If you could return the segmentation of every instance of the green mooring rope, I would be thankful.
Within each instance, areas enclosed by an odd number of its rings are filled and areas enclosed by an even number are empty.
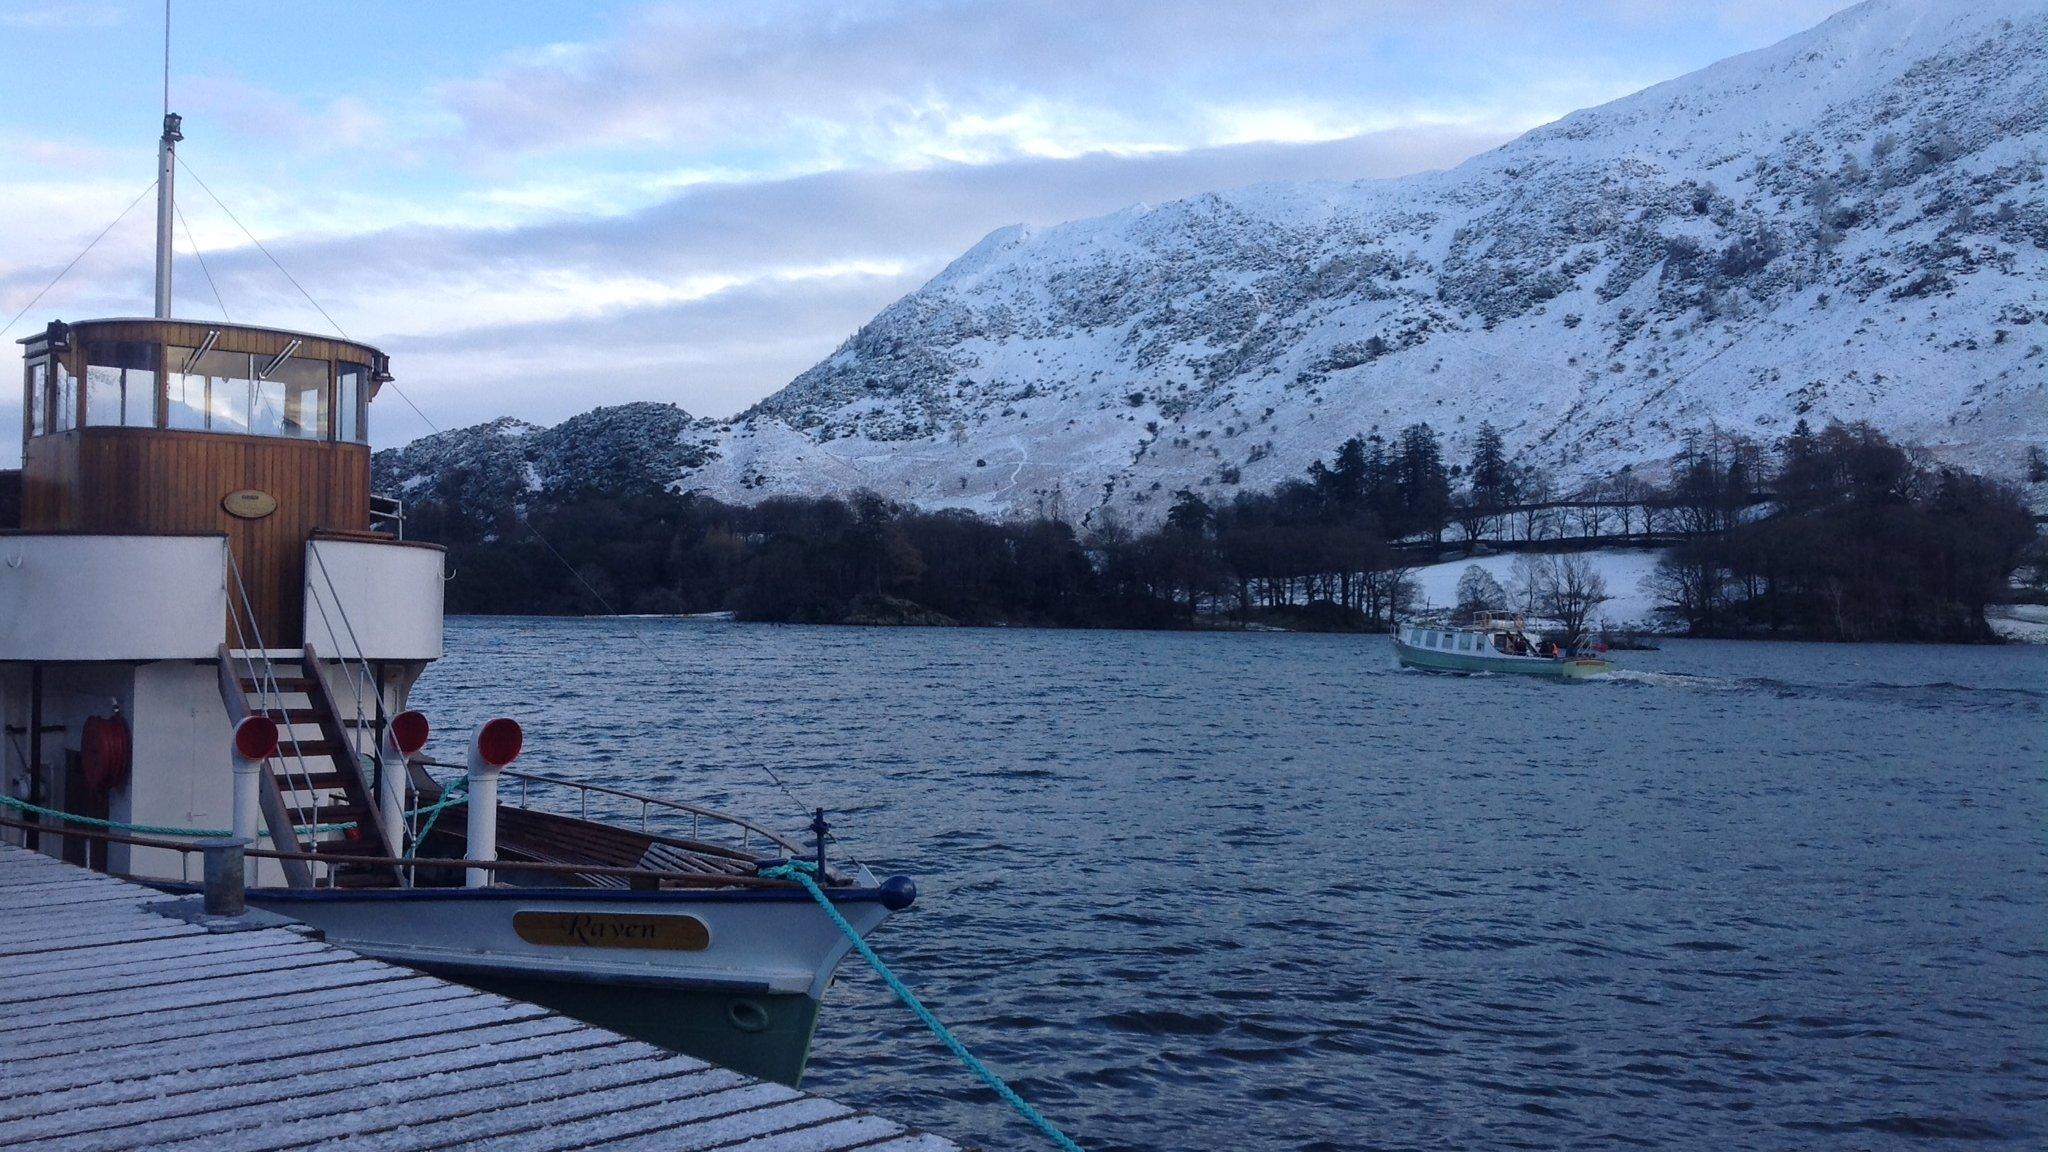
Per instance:
[[[813,877],[818,867],[810,861],[793,860],[788,863],[762,870],[759,875],[769,878],[793,879],[804,886],[861,955],[891,989],[956,1057],[1023,1117],[1065,1152],[1083,1152],[1077,1144],[1005,1083],[1002,1078],[972,1053],[918,998],[879,957],[839,911]]]
[[[192,829],[127,823],[78,815],[33,804],[10,797],[0,796],[0,805],[35,814],[93,827],[142,834],[215,838],[232,836],[232,829]]]
[[[424,814],[429,817],[425,825],[416,833],[412,844],[407,847],[403,857],[412,859],[418,847],[425,842],[443,810],[459,803],[466,803],[468,779],[464,776],[457,778],[445,787],[442,798],[430,805],[409,811],[405,814],[409,819]]]
[[[139,824],[89,817],[29,803],[12,797],[0,796],[0,805],[77,824],[131,833],[199,838],[221,838],[233,836],[232,829],[205,829]],[[295,826],[295,831],[303,835],[317,835],[354,829],[358,823],[352,822]],[[258,836],[269,836],[268,830],[260,830]]]
[[[206,838],[223,838],[234,835],[231,829],[188,828],[130,823],[83,816],[0,795],[0,805],[22,811],[81,825],[135,834]],[[466,801],[467,777],[455,779],[438,802],[403,813],[408,818],[429,815],[428,822],[415,840],[415,847],[433,827],[442,810]],[[294,826],[299,835],[320,835],[357,829],[358,821]],[[269,837],[268,829],[259,830],[258,837]],[[405,855],[409,858],[413,855],[410,848]]]

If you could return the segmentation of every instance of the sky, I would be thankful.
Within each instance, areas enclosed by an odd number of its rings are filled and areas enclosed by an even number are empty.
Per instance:
[[[1531,127],[1792,34],[1847,6],[1844,0],[1049,0],[1029,4],[941,0],[662,2],[603,0],[179,0],[171,28],[170,105],[185,118],[174,314],[348,335],[383,347],[417,413],[387,395],[372,410],[379,446],[507,414],[546,424],[600,404],[654,398],[719,418],[740,411],[827,355],[862,323],[997,227],[1080,218],[1205,191],[1271,181],[1382,179],[1454,165]],[[163,8],[159,0],[0,0],[0,324],[27,310],[5,335],[0,371],[19,381],[18,339],[49,321],[150,312],[154,155],[163,101]],[[0,397],[0,424],[19,428],[19,390]],[[0,467],[18,466],[19,439],[0,436]],[[118,219],[65,276],[51,280]]]

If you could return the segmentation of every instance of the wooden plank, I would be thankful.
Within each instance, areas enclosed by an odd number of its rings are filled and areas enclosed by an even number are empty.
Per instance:
[[[652,1079],[635,1084],[609,1085],[568,1098],[528,1101],[401,1128],[381,1124],[343,1140],[304,1147],[336,1152],[381,1152],[400,1148],[411,1152],[468,1146],[487,1140],[493,1152],[540,1152],[581,1146],[592,1141],[608,1143],[634,1133],[636,1124],[649,1124],[662,1130],[676,1125],[798,1097],[793,1089],[754,1081],[719,1067],[680,1077]]]
[[[82,973],[102,968],[151,961],[170,963],[212,954],[223,954],[240,948],[283,943],[279,935],[244,933],[218,935],[201,932],[181,937],[104,946],[68,960],[61,967],[37,956],[0,960],[0,980],[11,981],[25,976],[58,972]],[[295,932],[281,933],[302,941],[306,939]]]
[[[463,1112],[510,1105],[527,1099],[568,1097],[606,1084],[671,1078],[675,1073],[662,1056],[641,1056],[636,1045],[614,1043],[560,1056],[535,1056],[469,1068],[460,1074],[422,1077],[409,1082],[383,1084],[374,1097],[325,1095],[276,1100],[232,1114],[233,1127],[195,1118],[191,1125],[150,1126],[148,1146],[161,1152],[264,1152],[282,1146],[333,1141],[377,1122],[412,1126]],[[66,1152],[109,1152],[128,1145],[91,1142],[62,1145]]]
[[[564,1017],[549,1015],[503,1016],[505,1006],[494,1004],[498,1018],[475,1010],[462,1017],[413,1017],[434,1021],[434,1028],[405,1035],[392,1031],[376,1042],[337,1048],[306,1045],[284,1056],[255,1047],[243,1051],[240,1045],[225,1059],[216,1051],[211,1061],[122,1064],[118,1073],[93,1076],[85,1066],[75,1066],[60,1077],[42,1073],[40,1061],[25,1078],[37,1086],[37,1091],[0,1100],[0,1123],[18,1117],[138,1101],[164,1101],[192,1093],[203,1095],[226,1087],[228,1092],[262,1081],[276,1060],[288,1060],[290,1076],[325,1076],[369,1068],[388,1068],[395,1062],[452,1054],[458,1059],[475,1050],[496,1050],[515,1043],[551,1043],[574,1046],[597,1033]]]
[[[558,1019],[501,1025],[475,1033],[466,1048],[311,1072],[273,1063],[244,1068],[246,1075],[236,1082],[150,1097],[148,1107],[121,1110],[137,1118],[126,1124],[107,1124],[103,1117],[73,1111],[50,1114],[10,1125],[10,1145],[59,1137],[104,1138],[118,1147],[145,1133],[151,1144],[191,1134],[230,1130],[241,1125],[283,1118],[277,1102],[288,1099],[299,1105],[347,1110],[357,1095],[395,1080],[456,1073],[556,1054],[566,1056],[612,1045],[609,1038]]]
[[[65,1052],[46,1052],[9,1065],[19,1073],[7,1079],[6,1093],[45,1093],[125,1076],[184,1076],[272,1060],[318,1064],[332,1058],[346,1060],[319,1026],[332,1019],[332,1010],[314,1003],[310,1012],[269,1014],[259,1026],[235,1020],[212,1031],[195,1031],[188,1018],[178,1036],[162,1031],[150,1038],[83,1053],[75,1040]],[[408,1041],[426,1030],[458,1035],[484,1027],[547,1019],[545,1008],[481,993],[451,997],[444,986],[400,992],[373,1010],[346,1003],[351,1034],[367,1045]],[[110,1060],[119,1064],[120,1074],[105,1072]],[[223,1056],[232,1042],[236,1056]]]
[[[109,995],[40,1003],[26,1015],[37,1029],[89,1020],[103,1023],[156,1012],[202,1010],[225,1004],[246,1004],[253,1001],[292,1003],[335,989],[388,980],[391,969],[379,962],[357,958],[348,958],[310,970],[273,973],[253,969],[234,980],[218,979],[197,984],[120,990]]]
[[[252,972],[285,972],[328,965],[351,959],[350,954],[314,942],[302,941],[298,946],[240,950],[223,954],[203,954],[200,962],[167,968],[161,965],[133,965],[96,971],[88,981],[69,973],[36,981],[10,982],[7,989],[10,1004],[26,1013],[37,1010],[29,1005],[146,989],[162,989],[184,984],[210,984],[223,977]]]
[[[840,1119],[780,1132],[734,1144],[719,1145],[724,1152],[839,1152],[860,1147],[906,1131],[900,1125],[872,1115],[853,1115]]]
[[[159,955],[120,963],[85,965],[54,972],[34,970],[7,981],[6,994],[14,1001],[37,999],[46,995],[127,986],[134,982],[166,979],[166,972],[181,980],[199,973],[225,973],[241,962],[237,957],[246,952],[265,961],[333,951],[329,946],[315,940],[282,941],[269,934],[238,933],[233,935],[255,937],[233,947],[208,947],[197,950],[177,964],[166,964]],[[225,939],[208,943],[226,945]]]
[[[957,1146],[941,1137],[926,1132],[915,1132],[889,1140],[868,1147],[862,1152],[952,1152]]]
[[[61,941],[18,940],[0,943],[0,956],[57,956],[69,952],[137,941],[203,934],[204,930],[193,926],[165,920],[162,927],[136,925],[70,937]]]

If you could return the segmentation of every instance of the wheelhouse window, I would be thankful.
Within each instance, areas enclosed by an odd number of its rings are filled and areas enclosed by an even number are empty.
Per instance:
[[[343,442],[361,443],[367,440],[365,415],[370,369],[365,365],[341,361],[336,364],[336,396],[335,411],[336,439]]]
[[[242,433],[250,432],[250,418],[256,366],[252,354],[171,346],[166,350],[174,372],[169,389],[167,426],[173,429]]]
[[[266,363],[258,356],[253,389],[250,431],[256,435],[306,439],[326,439],[328,430],[328,361],[279,356]]]
[[[28,364],[28,382],[29,435],[33,437],[43,435],[47,429],[49,393],[49,379],[47,359],[37,359]]]
[[[55,378],[51,388],[53,400],[49,428],[52,433],[67,431],[77,426],[79,391],[78,379],[60,357],[54,357],[53,364]]]
[[[87,347],[86,390],[86,424],[92,426],[154,427],[155,422],[155,403],[158,378],[158,345],[136,342],[106,342]]]
[[[312,339],[292,339],[261,353],[219,347],[223,343],[241,343],[247,336],[233,329],[211,330],[190,345],[161,345],[140,331],[141,339],[95,339],[88,328],[75,348],[36,343],[24,348],[24,430],[29,439],[68,431],[82,424],[89,427],[156,428],[320,442],[367,443],[367,405],[376,380],[383,379],[381,363],[338,361],[325,356],[299,354]],[[130,321],[118,333],[128,337]]]

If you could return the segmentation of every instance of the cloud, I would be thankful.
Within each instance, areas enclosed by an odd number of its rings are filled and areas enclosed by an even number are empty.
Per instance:
[[[1768,23],[1788,33],[1841,0],[1654,2],[1660,34],[1639,45],[1600,32],[1652,25],[1633,0],[1302,0],[1280,5],[1247,5],[1238,0],[1039,0],[1035,3],[887,0],[852,6],[823,0],[769,0],[748,5],[658,4],[637,9],[608,35],[522,54],[477,77],[448,83],[439,96],[461,124],[458,143],[488,154],[664,148],[703,152],[774,152],[845,166],[1198,148],[1247,139],[1262,125],[1280,125],[1278,139],[1337,138],[1404,123],[1545,118],[1658,79],[1689,30]],[[1583,65],[1560,70],[1561,56]]]
[[[1050,223],[1259,181],[1372,178],[1448,166],[1507,137],[1506,132],[1402,130],[1315,144],[1249,144],[1154,156],[1106,155],[811,174],[781,181],[698,183],[636,213],[560,219],[513,228],[404,227],[366,235],[276,241],[270,250],[351,334],[390,351],[402,386],[443,427],[508,413],[550,421],[602,402],[670,399],[699,414],[724,415],[743,409],[821,358],[876,312],[927,278],[991,230],[1016,222]],[[25,324],[55,315],[130,314],[146,308],[149,228],[140,211]],[[260,253],[247,246],[206,254],[208,268],[235,320],[326,332],[328,324]],[[182,256],[177,265],[179,315],[216,315],[209,286],[196,261]],[[39,264],[0,275],[0,300],[23,299],[55,271]],[[427,431],[401,404],[380,405],[379,442]]]

